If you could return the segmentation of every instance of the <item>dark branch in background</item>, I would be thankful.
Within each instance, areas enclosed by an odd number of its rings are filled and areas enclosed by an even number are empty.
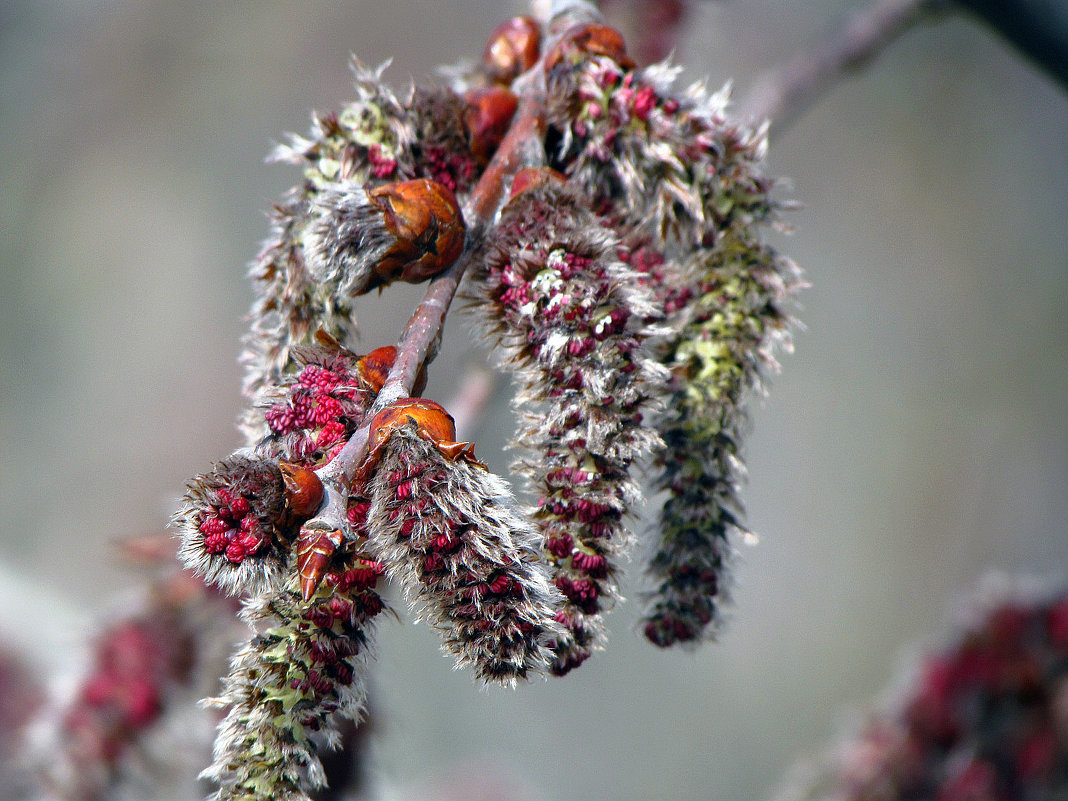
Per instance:
[[[863,68],[877,55],[913,25],[951,10],[960,9],[977,16],[1011,42],[1030,60],[1061,84],[1062,88],[1068,88],[1068,3],[1061,0],[959,0],[955,3],[944,0],[876,0],[869,7],[856,13],[842,29],[818,46],[804,49],[792,59],[766,72],[758,78],[748,96],[739,106],[739,116],[757,122],[772,120],[772,136],[784,129],[842,78]]]
[[[1063,0],[958,0],[958,5],[980,18],[1007,39],[1031,61],[1059,83],[1063,89],[1068,89],[1068,4]]]
[[[758,78],[748,97],[738,106],[741,118],[756,121],[773,120],[773,132],[785,127],[845,74],[859,70],[907,29],[943,5],[931,0],[877,0],[871,6],[854,14],[843,28],[820,45],[802,50],[791,60],[766,72]]]

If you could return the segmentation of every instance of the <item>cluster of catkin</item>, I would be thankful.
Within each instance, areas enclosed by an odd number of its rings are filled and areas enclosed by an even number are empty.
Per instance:
[[[495,30],[479,67],[457,73],[452,87],[393,93],[378,72],[356,67],[357,98],[337,113],[317,115],[309,137],[295,137],[274,156],[303,168],[304,179],[274,210],[272,233],[250,273],[258,293],[246,346],[246,446],[191,481],[176,517],[182,561],[209,582],[243,599],[252,637],[237,653],[217,704],[226,710],[207,775],[219,785],[215,799],[304,799],[325,780],[317,752],[336,743],[338,721],[363,715],[372,619],[384,608],[377,591],[383,578],[399,585],[413,606],[441,635],[444,649],[483,680],[510,684],[537,673],[566,674],[605,642],[602,614],[618,597],[619,559],[629,546],[642,497],[639,471],[651,471],[667,498],[658,526],[649,535],[652,584],[645,633],[658,646],[704,638],[716,630],[738,511],[738,434],[744,400],[774,363],[771,353],[787,336],[786,304],[798,283],[797,270],[759,238],[778,212],[761,169],[765,137],[727,120],[724,96],[707,96],[699,86],[677,94],[669,67],[636,68],[616,31],[573,12],[545,23],[518,17]],[[354,353],[356,298],[398,280],[420,283],[461,260],[469,312],[516,383],[518,470],[532,496],[527,507],[459,441],[449,412],[407,385],[398,401],[390,371],[406,342]],[[502,176],[486,167],[515,160],[497,154],[521,99],[540,104],[540,121],[521,145],[526,163]],[[464,222],[491,190],[502,198],[495,214]],[[329,514],[332,488],[342,478],[345,513]]]

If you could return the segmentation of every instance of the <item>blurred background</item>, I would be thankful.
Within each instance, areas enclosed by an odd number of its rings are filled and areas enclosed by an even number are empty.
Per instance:
[[[374,764],[383,784],[412,799],[506,797],[519,800],[757,799],[769,796],[796,758],[815,753],[898,673],[903,658],[946,626],[960,600],[989,569],[1064,579],[1068,539],[1068,95],[970,19],[949,17],[911,31],[857,78],[841,83],[775,139],[768,169],[791,179],[803,209],[790,215],[795,235],[775,241],[807,271],[800,331],[767,400],[753,405],[745,500],[759,546],[743,547],[731,623],[720,642],[693,653],[657,651],[634,631],[641,583],[632,575],[612,616],[610,648],[568,678],[505,691],[479,691],[468,674],[453,672],[429,628],[386,620],[379,629]],[[432,78],[435,66],[478,57],[492,27],[528,7],[517,2],[165,2],[161,0],[4,0],[0,16],[0,636],[46,675],[69,666],[102,614],[144,581],[116,561],[113,543],[119,537],[160,531],[188,477],[237,447],[241,373],[236,363],[251,293],[244,270],[268,230],[264,212],[299,177],[295,168],[262,163],[287,131],[305,132],[311,109],[330,110],[351,97],[349,54],[371,65],[393,57],[387,78],[397,89]],[[705,76],[714,87],[732,78],[741,97],[760,70],[830,34],[860,2],[791,3],[735,0],[694,4],[676,46],[685,82]],[[445,402],[470,367],[484,364],[461,314],[451,316],[426,395]],[[366,349],[395,341],[422,288],[392,288],[358,306]],[[506,471],[512,426],[503,379],[500,394],[467,431],[492,469]]]

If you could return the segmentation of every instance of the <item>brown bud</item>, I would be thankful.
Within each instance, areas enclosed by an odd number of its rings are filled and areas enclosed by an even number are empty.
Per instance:
[[[379,284],[385,284],[397,279],[412,283],[421,282],[447,269],[462,252],[466,230],[459,206],[452,191],[438,182],[426,178],[385,184],[368,191],[368,200],[383,212],[385,227],[397,240],[375,268]]]
[[[366,355],[359,358],[357,362],[357,369],[360,377],[369,389],[376,393],[381,391],[396,360],[397,350],[396,346],[384,346],[373,350]],[[412,391],[417,395],[425,388],[427,379],[425,364],[417,374]]]
[[[403,398],[394,402],[374,416],[369,425],[368,453],[357,472],[357,477],[361,480],[368,478],[382,456],[391,435],[398,429],[414,422],[420,437],[434,443],[447,458],[453,461],[462,458],[470,463],[481,465],[474,457],[474,445],[468,442],[455,442],[455,422],[440,404],[424,398]]]
[[[324,489],[319,477],[312,469],[291,463],[280,462],[279,467],[283,477],[286,499],[286,513],[292,522],[311,517],[318,509],[323,499]]]
[[[509,83],[536,63],[539,54],[541,33],[538,23],[530,16],[519,16],[499,25],[491,35],[483,55],[484,66],[493,79],[503,83]]]
[[[318,587],[335,552],[342,542],[342,534],[341,530],[302,529],[295,546],[300,588],[304,601],[310,600]]]
[[[558,171],[548,167],[527,167],[520,170],[515,174],[510,188],[509,201],[526,191],[548,183],[562,185],[566,183],[567,177]]]
[[[563,62],[570,64],[577,63],[589,56],[607,56],[625,69],[633,69],[636,65],[628,56],[622,35],[612,27],[591,23],[585,23],[570,28],[561,37],[547,56],[545,62],[545,71],[550,74],[556,66]]]
[[[396,359],[397,350],[396,346],[383,346],[373,350],[366,355],[359,358],[357,362],[357,369],[360,377],[369,388],[376,393],[381,390]]]
[[[488,87],[467,92],[464,97],[466,104],[463,119],[472,153],[482,162],[487,162],[493,154],[506,134],[517,107],[517,98],[512,92],[501,87]]]

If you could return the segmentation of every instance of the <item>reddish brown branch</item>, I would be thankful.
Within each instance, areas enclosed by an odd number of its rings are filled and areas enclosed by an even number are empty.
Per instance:
[[[396,399],[408,395],[420,370],[434,358],[445,316],[465,271],[499,207],[510,178],[520,168],[543,160],[543,143],[545,128],[544,93],[540,88],[529,88],[522,96],[516,117],[500,147],[475,188],[465,213],[468,229],[464,252],[454,265],[432,282],[423,300],[409,321],[402,338],[392,370],[376,401],[375,411]]]
[[[500,206],[511,177],[522,167],[534,165],[544,160],[545,104],[543,81],[540,64],[533,69],[522,91],[516,116],[499,148],[473,191],[465,213],[468,228],[464,251],[451,267],[432,281],[423,300],[412,315],[402,337],[393,367],[376,401],[372,414],[396,399],[409,396],[420,370],[434,358],[446,315],[464,274]],[[349,483],[367,452],[368,430],[366,426],[356,432],[337,456],[319,472],[327,494],[318,516],[304,524],[306,529],[344,529]]]

